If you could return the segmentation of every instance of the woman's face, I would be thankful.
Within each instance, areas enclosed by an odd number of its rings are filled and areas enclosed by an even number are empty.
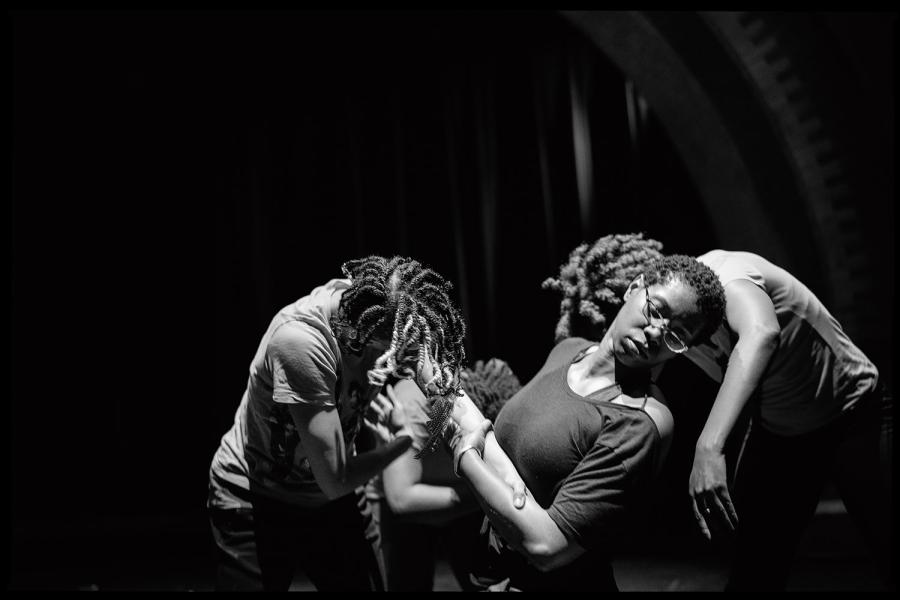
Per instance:
[[[672,358],[676,353],[665,343],[663,336],[667,329],[685,344],[690,345],[704,326],[703,317],[697,307],[695,290],[676,279],[645,286],[640,279],[629,286],[625,302],[617,314],[607,333],[612,345],[612,350],[617,359],[627,366],[652,366]]]

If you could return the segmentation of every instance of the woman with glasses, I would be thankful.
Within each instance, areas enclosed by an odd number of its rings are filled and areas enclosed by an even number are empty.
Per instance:
[[[714,250],[697,258],[716,273],[723,284],[727,301],[726,321],[707,343],[694,346],[685,355],[721,385],[696,445],[689,487],[696,519],[703,535],[737,530],[735,559],[728,585],[729,590],[780,590],[786,586],[795,549],[814,513],[827,479],[835,482],[845,505],[878,558],[888,585],[892,586],[891,554],[892,516],[892,399],[880,382],[878,369],[849,338],[839,323],[813,293],[790,273],[754,253]],[[750,409],[751,423],[734,478],[734,505],[729,491],[723,447],[745,406]]]
[[[523,508],[517,510],[509,500],[508,486],[481,456],[485,438],[492,426],[464,395],[452,413],[456,429],[450,440],[457,474],[467,479],[490,522],[491,547],[496,551],[498,573],[507,578],[495,588],[534,591],[592,591],[617,589],[610,561],[629,512],[647,497],[664,458],[674,425],[662,394],[651,379],[651,369],[682,352],[714,331],[722,320],[725,302],[723,288],[710,268],[688,256],[670,256],[644,263],[647,253],[640,235],[603,237],[594,247],[577,247],[558,277],[545,285],[566,292],[575,279],[582,283],[563,302],[557,342],[539,373],[508,401],[497,417],[493,434],[527,485],[529,496]],[[590,325],[590,338],[576,337],[581,325]]]

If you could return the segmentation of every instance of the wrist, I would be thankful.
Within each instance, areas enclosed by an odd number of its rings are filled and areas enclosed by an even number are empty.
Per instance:
[[[459,470],[461,461],[464,454],[471,450],[475,450],[478,454],[479,458],[483,460],[483,456],[486,434],[494,428],[490,421],[485,419],[478,430],[461,438],[457,439],[456,444],[453,448],[453,462],[454,474],[460,478]]]
[[[408,424],[405,424],[393,430],[392,433],[395,436],[407,435],[411,435],[411,430]]]
[[[400,438],[408,438],[412,441],[413,436],[411,431],[406,425],[392,432],[392,440],[397,440]]]
[[[468,444],[458,449],[460,450],[454,453],[453,471],[456,477],[461,477],[459,470],[461,461],[463,456],[466,452],[474,450],[479,456],[481,459],[481,454],[476,446],[472,444]]]
[[[714,440],[708,439],[701,437],[697,442],[695,446],[695,452],[702,454],[723,454],[723,446],[724,445]]]

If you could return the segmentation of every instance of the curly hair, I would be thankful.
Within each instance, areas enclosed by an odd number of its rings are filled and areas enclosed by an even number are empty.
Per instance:
[[[351,287],[342,294],[337,315],[332,317],[332,326],[342,348],[357,353],[373,338],[390,339],[389,347],[377,360],[368,374],[371,384],[384,384],[391,375],[401,378],[414,378],[421,372],[427,357],[434,364],[435,375],[425,386],[440,396],[459,395],[458,373],[465,360],[465,324],[461,313],[450,298],[451,284],[433,270],[410,258],[397,256],[390,258],[372,255],[365,258],[348,261],[342,265],[342,273],[351,280]]]
[[[724,290],[720,280],[713,270],[693,257],[675,254],[650,261],[643,269],[644,285],[648,286],[658,283],[668,283],[672,281],[679,281],[694,290],[698,309],[703,318],[703,326],[694,340],[695,343],[705,341],[720,325],[724,317],[726,302]]]
[[[541,287],[561,292],[563,296],[560,306],[560,317],[555,329],[555,342],[574,336],[600,340],[623,302],[623,295],[628,286],[643,270],[643,266],[652,260],[662,257],[662,242],[644,237],[643,233],[605,235],[592,244],[582,243],[571,252],[567,263],[563,264],[557,277],[545,279]]]
[[[473,368],[464,368],[460,375],[463,387],[468,395],[486,418],[493,422],[506,401],[521,389],[522,385],[519,379],[505,361],[495,358],[491,358],[487,362],[479,360],[475,364]]]

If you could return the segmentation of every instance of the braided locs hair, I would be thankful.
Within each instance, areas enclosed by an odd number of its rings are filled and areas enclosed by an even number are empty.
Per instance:
[[[555,329],[555,342],[575,336],[598,340],[602,337],[623,302],[622,297],[629,284],[642,273],[646,264],[651,260],[661,258],[662,242],[644,237],[643,233],[613,234],[602,237],[592,244],[582,243],[571,252],[567,263],[561,266],[558,277],[545,279],[542,288],[560,292],[564,295],[560,305],[560,318]]]
[[[374,366],[368,373],[369,382],[381,386],[392,376],[404,379],[417,378],[429,358],[434,368],[434,377],[423,386],[431,395],[441,397],[432,404],[432,418],[427,425],[431,434],[423,452],[433,449],[450,415],[455,398],[461,393],[458,374],[465,359],[465,322],[449,295],[453,285],[436,272],[411,258],[396,256],[389,258],[371,255],[365,258],[348,261],[342,265],[342,273],[352,281],[351,287],[342,294],[337,315],[332,318],[332,326],[340,343],[351,352],[358,352],[373,338],[390,339],[389,347],[376,361]]]

